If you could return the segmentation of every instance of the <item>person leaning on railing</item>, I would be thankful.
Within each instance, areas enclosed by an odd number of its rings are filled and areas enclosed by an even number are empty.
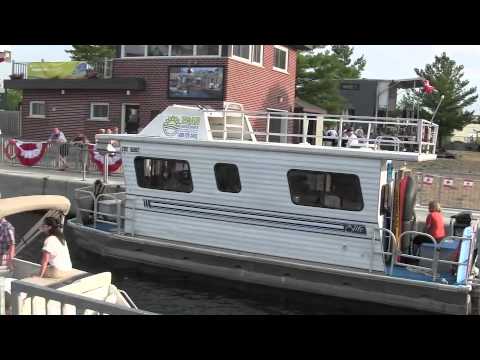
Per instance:
[[[80,155],[79,159],[82,166],[88,162],[88,148],[89,140],[84,133],[80,133],[72,140],[72,144],[80,147]]]
[[[58,156],[59,166],[62,164],[64,165],[60,168],[60,170],[64,170],[68,167],[66,162],[65,157],[68,156],[68,147],[67,140],[63,132],[58,128],[54,128],[50,136],[47,141],[49,143],[57,144],[59,148],[59,154]]]

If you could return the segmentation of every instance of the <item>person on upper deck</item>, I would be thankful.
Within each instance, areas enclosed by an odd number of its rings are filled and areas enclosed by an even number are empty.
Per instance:
[[[353,128],[348,128],[344,133],[343,138],[342,145],[348,147],[352,146],[353,145],[358,145],[358,139],[354,132]]]
[[[61,223],[55,217],[47,217],[44,221],[40,228],[41,231],[48,235],[44,243],[42,250],[42,257],[39,277],[60,278],[68,274],[68,272],[72,270],[72,265],[68,248],[64,235],[61,229],[62,227]]]

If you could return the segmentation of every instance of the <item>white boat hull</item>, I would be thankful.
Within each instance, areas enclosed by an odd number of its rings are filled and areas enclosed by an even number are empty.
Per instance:
[[[472,306],[471,286],[454,286],[387,276],[382,272],[377,271],[371,272],[357,269],[269,256],[184,243],[174,241],[142,237],[133,238],[128,236],[110,233],[82,225],[73,220],[68,221],[68,226],[73,233],[73,239],[81,248],[104,256],[211,276],[274,287],[371,302],[425,311],[452,314],[467,314],[476,313],[477,305]]]

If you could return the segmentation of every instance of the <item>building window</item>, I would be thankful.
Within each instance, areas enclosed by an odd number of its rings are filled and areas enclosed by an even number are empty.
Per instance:
[[[218,45],[196,45],[196,55],[199,56],[220,56],[221,47]]]
[[[216,57],[221,56],[222,45],[122,45],[122,57],[162,57],[195,56],[201,56]]]
[[[44,101],[31,101],[30,104],[30,117],[35,117],[44,118],[46,115],[46,106]]]
[[[217,187],[219,191],[224,192],[239,193],[241,190],[241,184],[237,165],[231,164],[221,163],[217,163],[214,167],[215,176]]]
[[[360,90],[360,84],[344,83],[342,83],[340,87],[342,91],[343,90],[352,90],[356,91]]]
[[[250,45],[233,45],[232,48],[232,55],[238,57],[248,60],[250,60]]]
[[[224,95],[223,86],[224,68],[222,67],[180,66],[171,66],[169,69],[169,85],[168,98],[191,99],[214,100],[222,100]]]
[[[276,45],[274,47],[274,60],[273,69],[278,70],[286,72],[288,69],[288,49],[284,47]]]
[[[148,56],[169,56],[169,45],[148,45]]]
[[[361,188],[359,179],[357,175],[303,170],[290,170],[287,175],[292,202],[298,205],[316,207],[336,209],[351,211],[361,211],[364,206]]]
[[[144,57],[146,52],[146,45],[124,45],[124,49],[123,56],[126,57]]]
[[[109,116],[109,104],[107,103],[93,103],[91,104],[90,113],[90,119],[93,120],[108,120]]]
[[[171,48],[171,56],[193,56],[194,54],[194,45],[172,45]]]
[[[262,65],[263,61],[263,45],[232,45],[232,57],[240,59],[255,64]]]
[[[179,192],[190,193],[193,191],[193,186],[189,164],[187,161],[174,159],[162,159],[154,158],[136,157],[134,161],[137,183],[139,187],[159,190]]]

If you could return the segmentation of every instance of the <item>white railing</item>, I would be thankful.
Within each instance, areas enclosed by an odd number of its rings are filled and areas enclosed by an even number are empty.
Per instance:
[[[425,233],[414,231],[406,231],[401,234],[398,241],[401,241],[404,236],[411,235],[421,235],[430,240],[433,245],[433,256],[432,258],[404,253],[398,249],[399,245],[395,236],[389,229],[381,228],[377,228],[372,237],[371,258],[370,271],[373,266],[373,257],[377,255],[390,257],[390,262],[386,274],[393,277],[394,267],[397,266],[404,267],[425,272],[432,276],[432,281],[436,281],[439,275],[439,264],[446,264],[456,266],[457,270],[463,265],[467,272],[473,256],[474,242],[472,239],[454,236],[448,236],[441,240],[453,240],[458,241],[460,246],[462,241],[471,241],[470,249],[468,258],[464,261],[455,261],[439,259],[440,251],[439,245],[435,239],[430,235]],[[431,263],[431,267],[410,264],[398,261],[397,259],[411,259]],[[378,238],[376,234],[379,234],[381,251],[375,250],[375,245]],[[385,238],[384,233],[388,233],[388,243],[387,250],[384,252],[385,246]],[[469,279],[469,274],[465,274],[465,278],[464,283],[466,284]]]
[[[105,315],[157,315],[157,314],[120,305],[109,303],[84,296],[50,288],[18,280],[11,283],[12,305],[12,311],[13,315],[21,315],[26,300],[30,298],[31,314],[34,315],[36,310],[34,303],[35,298],[39,297],[45,299],[45,312],[40,314],[50,315],[48,303],[51,301],[60,303],[60,310],[62,315],[70,313],[69,309],[73,306],[77,315],[82,315],[88,312],[92,312]]]
[[[253,132],[243,126],[237,130],[229,129],[225,126],[221,129],[209,129],[213,139],[227,140],[229,134],[237,134],[240,140],[244,140],[247,134],[261,142],[280,142],[297,144],[302,143],[310,143],[314,145],[347,146],[347,139],[343,132],[349,127],[358,132],[361,128],[362,136],[357,136],[357,144],[349,146],[354,147],[366,147],[376,150],[392,150],[419,153],[434,154],[436,150],[436,145],[438,134],[438,124],[422,119],[358,116],[278,112],[244,112],[238,111],[220,111],[225,119],[229,116],[243,118],[248,120],[252,126]],[[325,136],[325,131],[335,129],[338,136]],[[309,128],[315,128],[313,135],[308,133]],[[206,114],[213,112],[205,110]],[[312,122],[315,126],[311,126]]]

